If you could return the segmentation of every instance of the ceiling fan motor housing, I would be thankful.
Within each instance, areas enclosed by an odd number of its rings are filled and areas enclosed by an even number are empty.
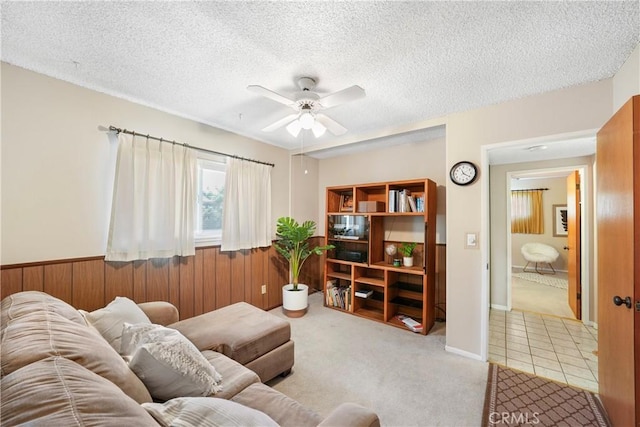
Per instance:
[[[300,77],[297,82],[300,89],[300,90],[305,91],[309,91],[315,87],[316,83],[316,82],[313,78],[307,77]]]

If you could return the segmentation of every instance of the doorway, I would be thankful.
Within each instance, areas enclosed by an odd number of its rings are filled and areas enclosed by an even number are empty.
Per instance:
[[[541,218],[539,230],[512,230],[511,221],[519,214],[511,210],[511,204],[507,201],[507,239],[509,243],[507,267],[511,276],[508,282],[511,309],[548,315],[571,319],[577,319],[570,306],[568,297],[569,285],[568,279],[569,255],[568,233],[566,220],[567,190],[567,178],[577,167],[568,167],[552,168],[507,172],[508,193],[512,198],[516,192],[535,190],[540,193],[540,207],[539,214]],[[558,256],[550,263],[531,263],[523,256],[522,249],[525,244],[545,245],[545,249]],[[578,170],[584,175],[584,166]]]
[[[482,165],[490,174],[483,183],[483,199],[487,214],[486,231],[490,236],[487,249],[487,260],[486,299],[486,326],[487,360],[501,359],[507,366],[520,363],[521,369],[539,375],[550,377],[558,372],[562,372],[567,383],[597,391],[597,355],[587,347],[597,348],[597,334],[593,328],[593,297],[596,291],[593,281],[593,217],[592,213],[593,199],[592,189],[595,146],[595,131],[556,137],[498,144],[482,147]],[[513,310],[511,278],[514,264],[512,250],[519,250],[511,240],[507,202],[510,198],[510,180],[512,174],[523,173],[568,171],[580,169],[585,184],[580,191],[585,197],[581,209],[583,226],[581,231],[583,252],[581,268],[584,274],[582,283],[586,285],[582,293],[582,322],[571,319]],[[524,337],[529,344],[525,346],[517,342],[523,333],[535,332],[536,325],[528,325],[540,320],[536,316],[541,316],[549,337],[542,337],[540,347],[530,345],[539,338]],[[560,332],[570,335],[570,340],[557,336]],[[542,146],[549,146],[549,150],[536,148]],[[571,334],[575,330],[580,339]],[[562,322],[553,325],[554,319]],[[570,347],[566,344],[575,344],[576,348]],[[522,359],[526,359],[526,365],[522,365]]]

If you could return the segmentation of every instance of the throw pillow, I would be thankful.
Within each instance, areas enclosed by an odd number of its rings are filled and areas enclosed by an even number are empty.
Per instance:
[[[159,342],[181,333],[179,331],[156,324],[147,324],[145,323],[133,324],[126,322],[123,325],[121,341],[121,354],[125,356],[129,356],[141,345],[149,343]]]
[[[235,402],[223,399],[207,397],[180,397],[168,401],[163,404],[155,403],[147,403],[141,404],[156,420],[161,425],[167,427],[205,427],[228,426],[258,427],[279,426],[276,422],[265,413],[239,404]]]
[[[183,396],[208,396],[222,390],[220,374],[215,369],[192,343],[178,331],[158,325],[146,326],[129,325],[122,329],[130,356],[129,368],[140,378],[154,398],[160,400],[166,400]],[[131,348],[132,341],[139,343],[135,348]]]
[[[121,336],[124,322],[135,324],[140,323],[151,324],[150,320],[143,311],[139,308],[135,302],[125,297],[116,297],[113,301],[103,308],[86,314],[85,318],[96,328],[115,350],[121,353]]]

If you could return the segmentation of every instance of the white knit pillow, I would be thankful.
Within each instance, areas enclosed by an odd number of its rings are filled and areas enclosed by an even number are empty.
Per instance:
[[[131,358],[129,366],[142,381],[155,399],[166,400],[183,396],[208,396],[222,390],[220,374],[215,369],[193,344],[176,330],[157,325],[124,325],[123,330],[123,338]],[[133,349],[131,343],[137,343]]]

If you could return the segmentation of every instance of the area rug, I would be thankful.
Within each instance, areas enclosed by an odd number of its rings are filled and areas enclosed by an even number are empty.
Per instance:
[[[602,406],[597,398],[591,392],[549,380],[494,364],[489,364],[488,378],[483,415],[482,426],[515,426],[528,425],[551,426],[563,425],[570,426],[607,426],[611,425]]]
[[[554,287],[563,289],[567,289],[568,285],[568,281],[565,279],[551,276],[547,275],[542,275],[535,273],[521,272],[523,273],[513,273],[512,276],[522,279]]]

